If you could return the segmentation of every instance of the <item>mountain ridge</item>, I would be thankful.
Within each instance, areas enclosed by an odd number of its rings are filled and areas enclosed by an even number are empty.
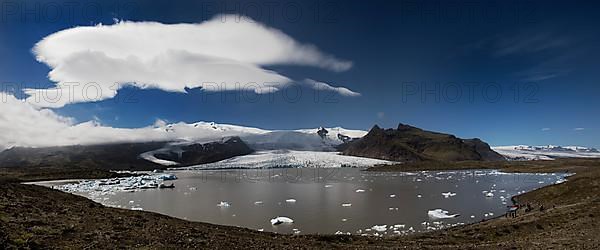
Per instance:
[[[438,132],[429,131],[405,124],[399,123],[398,128],[383,129],[376,125],[362,138],[348,143],[340,147],[343,154],[355,156],[367,157],[402,162],[437,161],[465,161],[469,160],[492,161],[500,161],[505,160],[504,157],[492,150],[488,144],[477,138],[471,139],[462,139],[450,134]]]

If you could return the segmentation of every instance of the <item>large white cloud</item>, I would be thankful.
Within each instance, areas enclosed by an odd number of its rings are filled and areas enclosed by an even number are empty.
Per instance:
[[[29,147],[39,147],[73,145],[85,145],[126,142],[169,141],[177,140],[212,141],[229,136],[240,136],[245,133],[252,134],[258,134],[267,132],[260,129],[241,127],[230,125],[219,125],[219,129],[215,129],[214,124],[201,122],[193,124],[179,123],[169,125],[159,119],[153,126],[138,128],[115,128],[103,125],[96,121],[77,123],[72,118],[61,116],[49,109],[39,109],[27,102],[17,99],[13,95],[0,92],[1,99],[0,108],[0,151],[14,146]]]
[[[290,78],[264,68],[273,65],[289,64],[318,67],[334,71],[345,71],[353,65],[350,61],[341,60],[320,51],[314,46],[300,43],[278,30],[267,27],[248,18],[233,15],[219,16],[200,24],[165,24],[154,22],[119,22],[112,25],[102,25],[71,28],[49,35],[38,43],[33,50],[37,60],[48,65],[51,69],[49,79],[57,83],[55,87],[48,89],[25,89],[24,92],[30,96],[27,101],[39,107],[61,107],[69,103],[96,101],[114,97],[119,89],[125,85],[131,85],[141,88],[156,88],[168,91],[184,92],[186,88],[204,87],[208,90],[215,91],[242,88],[261,93],[273,92],[293,82]],[[339,91],[330,88],[326,90]]]

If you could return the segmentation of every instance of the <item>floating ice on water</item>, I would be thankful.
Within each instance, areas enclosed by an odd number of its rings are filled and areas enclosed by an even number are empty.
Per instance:
[[[131,200],[128,202],[131,204],[135,203],[135,201]]]
[[[345,218],[344,218],[340,221],[345,222],[348,220]]]
[[[218,204],[217,205],[217,206],[222,207],[230,207],[230,203],[226,201],[222,201]]]
[[[395,224],[397,225],[393,225],[393,228],[397,229],[401,228],[405,228],[405,225],[403,224]]]
[[[445,197],[443,198],[447,198],[452,197],[456,195],[456,193],[448,192],[446,192],[444,193],[441,194]]]
[[[256,231],[258,231],[263,232],[264,230],[265,229],[261,228]]]
[[[286,199],[286,202],[289,203],[295,203],[296,201],[296,199],[295,199],[289,198],[291,199]]]
[[[475,218],[475,216],[473,215],[471,215],[470,218]]]
[[[328,188],[329,188],[333,186],[333,185],[328,184],[323,187]]]
[[[561,179],[559,180],[558,180],[554,183],[556,184],[560,184],[566,182],[566,179]]]
[[[422,195],[421,194],[417,194],[418,199],[419,198],[422,198]]]
[[[436,209],[432,210],[429,210],[428,212],[428,216],[434,219],[442,219],[453,218],[459,216],[459,214],[447,214],[450,212],[440,209]]]
[[[255,205],[259,205],[263,204],[263,201],[255,201],[254,203]]]
[[[274,225],[278,225],[283,223],[288,224],[294,223],[292,219],[287,217],[280,216],[275,218],[274,218],[270,220],[271,224]]]
[[[158,176],[158,179],[165,180],[175,180],[177,179],[176,175],[172,174],[162,174]]]
[[[389,196],[390,198],[394,198],[397,196],[394,194],[390,194]]]
[[[362,189],[358,189],[354,191],[357,193],[361,193],[366,191]]]
[[[387,229],[387,225],[375,225],[370,228],[378,232],[385,232]]]
[[[349,207],[353,205],[350,203],[344,203],[343,202],[342,207]]]
[[[132,207],[131,210],[139,211],[143,211],[143,208],[139,207]]]

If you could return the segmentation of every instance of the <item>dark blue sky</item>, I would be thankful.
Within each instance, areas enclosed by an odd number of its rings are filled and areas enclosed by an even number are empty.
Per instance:
[[[361,93],[361,97],[347,97],[303,89],[301,99],[294,98],[297,89],[291,90],[287,99],[282,92],[273,93],[273,98],[238,92],[206,93],[199,89],[189,90],[187,94],[129,88],[120,91],[116,99],[92,103],[71,104],[56,110],[60,114],[84,121],[97,118],[104,124],[117,127],[138,127],[150,125],[158,118],[173,122],[213,121],[275,129],[288,129],[327,126],[368,129],[374,124],[394,128],[399,121],[427,129],[452,133],[462,137],[479,137],[495,145],[528,144],[568,144],[600,147],[599,84],[600,4],[589,1],[473,1],[466,2],[428,1],[178,1],[109,1],[86,1],[74,6],[71,1],[2,1],[0,25],[0,75],[4,87],[15,82],[21,87],[50,86],[54,84],[47,79],[48,66],[37,62],[30,49],[42,38],[55,32],[76,26],[114,23],[113,18],[134,21],[156,21],[166,23],[195,23],[207,20],[219,13],[243,14],[287,34],[300,42],[314,45],[325,52],[354,63],[349,71],[335,72],[312,67],[280,66],[270,68],[294,79],[312,78],[346,87]],[[233,97],[242,94],[239,102]]]

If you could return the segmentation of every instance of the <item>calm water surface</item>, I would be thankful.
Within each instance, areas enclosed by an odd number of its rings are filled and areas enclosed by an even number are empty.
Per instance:
[[[80,194],[107,205],[125,208],[143,209],[189,220],[236,226],[282,233],[320,233],[325,234],[342,233],[392,235],[437,229],[462,223],[470,223],[503,215],[511,203],[510,197],[522,192],[528,191],[560,181],[564,176],[559,174],[509,174],[491,170],[453,171],[434,171],[391,173],[366,172],[356,168],[316,169],[296,169],[192,171],[172,171],[178,178],[173,189],[149,189],[132,192],[118,192],[110,193],[84,192]],[[430,216],[427,211],[441,209],[460,216],[443,219]],[[271,225],[270,219],[283,215],[294,220],[292,224]],[[379,231],[371,228],[376,225],[387,225],[386,231],[379,227]],[[230,206],[218,206],[224,201]]]

